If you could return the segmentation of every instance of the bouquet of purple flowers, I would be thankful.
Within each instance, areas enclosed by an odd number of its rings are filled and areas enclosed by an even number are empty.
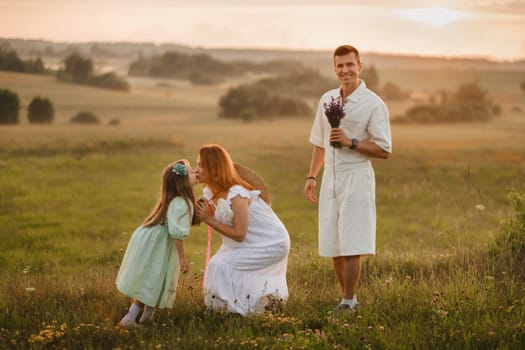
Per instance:
[[[332,96],[330,104],[324,103],[324,108],[325,114],[332,128],[338,128],[340,124],[341,119],[344,118],[345,114],[344,108],[345,102],[341,100],[342,101],[336,101]],[[330,145],[335,148],[341,148],[341,145],[337,142],[330,142]]]

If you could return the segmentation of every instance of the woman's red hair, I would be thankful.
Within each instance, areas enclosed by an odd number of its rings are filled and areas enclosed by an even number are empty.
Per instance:
[[[208,144],[202,146],[199,151],[200,167],[203,168],[206,174],[207,180],[206,184],[212,192],[214,196],[225,193],[234,185],[241,185],[250,190],[254,190],[253,186],[241,178],[234,166],[234,164],[229,154],[222,146],[215,144]]]

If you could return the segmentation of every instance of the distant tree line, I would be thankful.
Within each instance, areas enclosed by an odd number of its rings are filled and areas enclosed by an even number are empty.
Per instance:
[[[82,57],[79,53],[72,53],[64,60],[64,69],[57,71],[57,80],[59,81],[75,83],[116,90],[125,91],[130,91],[130,84],[124,79],[111,72],[98,75],[94,75],[94,66],[91,59]]]
[[[146,57],[141,57],[130,64],[128,75],[133,76],[159,77],[162,78],[173,78],[190,81],[197,85],[205,85],[214,84],[222,82],[225,78],[241,76],[249,72],[256,73],[263,73],[282,74],[289,72],[303,69],[303,65],[299,62],[291,61],[274,61],[259,63],[244,61],[238,61],[226,62],[215,59],[207,54],[187,54],[175,51],[171,51],[158,56]]]
[[[0,47],[0,70],[9,71],[41,74],[46,73],[46,68],[45,70],[44,64],[40,57],[33,60],[23,60],[19,57],[17,52],[14,50],[7,50]]]
[[[219,118],[232,118],[248,120],[284,116],[311,116],[313,112],[311,107],[306,103],[304,99],[318,99],[325,91],[338,87],[335,79],[325,77],[315,70],[309,69],[289,72],[287,74],[274,77],[263,78],[252,84],[247,84],[229,89],[225,95],[220,98],[219,105],[220,109]],[[403,91],[396,85],[388,82],[380,91],[378,73],[374,66],[371,67],[363,70],[361,75],[369,88],[391,99],[404,99],[408,97],[408,93]]]

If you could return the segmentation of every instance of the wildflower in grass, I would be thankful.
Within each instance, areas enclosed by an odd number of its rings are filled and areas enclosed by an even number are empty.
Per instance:
[[[292,339],[294,337],[293,334],[285,333],[284,332],[281,336],[283,340]]]
[[[25,290],[27,292],[34,292],[36,289],[37,288],[31,287],[26,287]]]
[[[31,266],[29,265],[27,265],[22,271],[23,274],[26,274],[30,272]]]
[[[477,204],[479,205],[476,205],[476,210],[480,211],[484,211],[485,210],[485,206],[481,204]]]
[[[449,312],[445,310],[440,309],[435,312],[442,318],[446,318],[449,314]]]
[[[67,328],[67,324],[64,323],[60,325],[58,325],[57,321],[53,321],[53,323],[48,325],[45,323],[43,323],[44,329],[37,334],[32,334],[27,341],[31,344],[40,344],[38,343],[47,344],[52,342],[56,339],[63,337]]]

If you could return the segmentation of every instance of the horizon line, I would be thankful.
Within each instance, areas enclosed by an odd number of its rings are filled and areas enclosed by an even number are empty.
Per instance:
[[[171,45],[185,47],[191,49],[214,50],[236,50],[241,51],[245,50],[256,51],[276,51],[299,52],[333,52],[333,49],[323,48],[303,48],[281,47],[277,46],[273,47],[225,46],[213,46],[193,45],[166,41],[166,42],[122,40],[81,40],[77,41],[57,40],[38,38],[6,37],[0,36],[0,40],[38,41],[59,44],[138,44],[146,44],[158,47],[167,46]],[[462,60],[481,61],[503,63],[518,63],[525,62],[525,56],[517,58],[499,58],[482,55],[456,55],[434,54],[407,53],[397,52],[390,52],[374,50],[359,50],[362,55],[394,56],[398,57],[451,60]]]

